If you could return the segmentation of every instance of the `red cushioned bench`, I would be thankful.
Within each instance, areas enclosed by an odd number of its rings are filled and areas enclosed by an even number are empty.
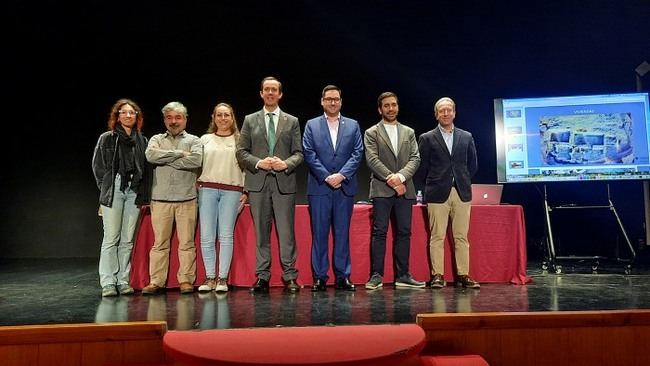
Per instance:
[[[168,331],[163,338],[163,349],[170,358],[188,365],[223,366],[250,366],[254,365],[277,366],[283,365],[298,366],[316,365],[359,366],[368,366],[397,365],[402,361],[417,356],[425,344],[425,332],[416,324],[403,324],[401,325],[367,325],[299,327],[261,328],[192,331]]]

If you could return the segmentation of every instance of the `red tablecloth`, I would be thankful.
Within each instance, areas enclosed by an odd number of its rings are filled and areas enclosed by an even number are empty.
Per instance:
[[[396,365],[418,354],[426,344],[425,331],[415,324],[403,325],[366,325],[235,329],[195,331],[169,331],[164,335],[163,346],[166,353],[173,359],[186,365],[217,366],[245,366],[262,365],[277,366],[286,365],[297,366],[320,365],[371,366]]]
[[[469,235],[470,245],[470,274],[478,281],[484,283],[505,283],[524,284],[530,281],[526,274],[527,253],[523,208],[518,205],[476,205],[472,207]],[[250,212],[247,206],[239,216],[236,226],[233,259],[228,283],[237,286],[251,286],[255,280],[255,231]],[[350,233],[352,270],[351,281],[358,284],[365,283],[370,275],[370,249],[372,205],[355,205]],[[428,223],[426,205],[413,206],[410,271],[417,280],[428,280],[430,276],[428,241]],[[131,285],[138,290],[149,283],[148,265],[149,251],[154,242],[149,211],[143,213],[142,220],[136,239],[132,258]],[[298,248],[297,267],[299,271],[299,284],[312,284],[311,259],[311,231],[308,205],[297,205],[295,226],[296,240]],[[272,252],[271,285],[282,285],[277,236],[274,228],[272,234]],[[178,287],[176,275],[178,267],[177,240],[173,232],[172,248],[170,252],[170,268],[167,287]],[[387,252],[384,278],[387,283],[393,281],[392,248],[392,234],[389,228],[387,243]],[[200,246],[200,235],[197,228],[196,238],[197,256],[197,278],[195,284],[200,285],[205,279]],[[450,239],[445,243],[445,278],[449,281],[453,280],[453,272]],[[335,279],[330,269],[330,283]]]

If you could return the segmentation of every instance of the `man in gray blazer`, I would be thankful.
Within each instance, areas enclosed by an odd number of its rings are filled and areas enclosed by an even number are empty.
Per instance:
[[[477,154],[472,134],[455,126],[454,122],[456,114],[455,103],[451,98],[445,97],[439,99],[434,105],[435,117],[439,126],[420,136],[418,144],[422,161],[416,176],[416,182],[424,187],[424,196],[428,211],[430,231],[430,253],[432,269],[431,287],[435,289],[444,287],[444,244],[449,218],[451,218],[454,243],[458,286],[477,289],[481,286],[469,276],[469,243],[467,236],[469,227],[471,206],[471,177],[477,172]]]
[[[420,158],[414,130],[398,122],[397,117],[399,110],[398,97],[393,92],[384,92],[377,98],[378,111],[382,118],[380,122],[366,130],[364,136],[366,160],[371,172],[370,195],[373,205],[373,220],[371,246],[372,264],[372,274],[369,281],[365,284],[365,288],[373,290],[383,287],[384,264],[386,248],[386,236],[391,213],[394,214],[397,232],[394,239],[395,287],[423,288],[425,283],[414,279],[409,272],[409,266],[412,208],[415,198],[415,190],[412,178],[416,172],[420,163]]]
[[[271,224],[274,216],[280,245],[280,258],[283,269],[283,278],[286,290],[293,293],[298,292],[300,288],[296,281],[298,274],[295,264],[297,255],[294,228],[296,181],[295,170],[303,161],[300,126],[297,118],[280,110],[279,102],[282,97],[282,85],[275,77],[265,77],[261,83],[260,97],[264,100],[264,109],[246,116],[243,123],[237,148],[237,159],[246,172],[246,176],[244,189],[248,192],[251,211],[256,233],[256,273],[257,279],[251,288],[251,292],[267,292],[269,287],[271,255],[270,242]]]

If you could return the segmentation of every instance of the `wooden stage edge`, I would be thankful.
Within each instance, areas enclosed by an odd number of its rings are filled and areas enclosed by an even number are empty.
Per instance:
[[[556,366],[607,365],[650,365],[650,352],[645,352],[650,338],[650,310],[604,310],[599,311],[499,312],[471,313],[436,313],[418,314],[416,321],[425,331],[427,339],[427,345],[422,353],[433,355],[453,355],[474,354],[482,356],[490,365],[552,365]]]
[[[646,352],[650,333],[650,310],[604,310],[600,311],[449,313],[425,313],[417,315],[416,322],[425,330],[427,345],[421,354],[446,356],[463,355],[480,355],[491,365],[552,365],[557,366],[568,365],[650,365],[650,352]],[[133,322],[8,326],[0,327],[0,359],[3,365],[72,365],[97,366],[110,364],[147,363],[172,364],[163,351],[162,340],[167,330],[166,322],[151,321],[147,322]]]
[[[163,336],[167,331],[167,323],[163,321],[147,321],[143,322],[128,322],[42,325],[10,326],[0,327],[0,359],[3,365],[21,366],[26,365],[48,365],[91,366],[114,365],[133,363],[163,363],[166,359],[162,347]]]

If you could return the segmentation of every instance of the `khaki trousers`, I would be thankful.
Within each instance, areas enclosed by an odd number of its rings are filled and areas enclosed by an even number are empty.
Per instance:
[[[196,277],[196,264],[195,231],[197,216],[197,201],[194,199],[189,201],[177,202],[171,202],[151,201],[151,218],[154,235],[154,243],[149,256],[150,261],[149,266],[150,282],[164,288],[167,280],[169,265],[169,254],[172,230],[175,222],[179,245],[178,247],[179,269],[176,275],[179,283],[188,282],[193,284]]]
[[[444,203],[428,203],[427,206],[429,221],[429,225],[431,233],[430,238],[430,256],[431,260],[432,274],[444,274],[444,242],[447,230],[449,218],[451,218],[452,233],[454,238],[455,255],[457,271],[457,275],[468,275],[469,271],[469,242],[467,238],[469,226],[471,206],[471,202],[463,202],[460,198],[455,188],[452,187],[449,197]]]

